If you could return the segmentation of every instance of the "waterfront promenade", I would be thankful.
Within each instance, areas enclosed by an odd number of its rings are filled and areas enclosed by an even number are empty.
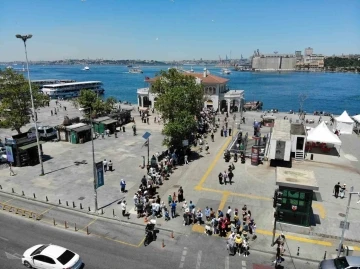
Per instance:
[[[126,133],[120,132],[117,139],[113,136],[94,140],[96,161],[112,160],[115,171],[105,173],[105,185],[98,189],[98,199],[101,210],[95,215],[87,213],[89,207],[92,212],[94,207],[93,196],[92,155],[90,142],[83,144],[74,145],[67,142],[49,142],[43,145],[45,155],[49,155],[50,159],[44,162],[45,176],[39,177],[40,169],[39,165],[32,167],[14,168],[17,176],[9,176],[9,170],[4,168],[0,170],[0,184],[3,192],[11,193],[13,188],[16,195],[22,196],[23,190],[26,198],[33,198],[33,192],[42,204],[34,206],[25,204],[21,197],[13,199],[0,196],[0,201],[19,207],[33,206],[34,210],[42,215],[43,220],[51,223],[52,219],[61,222],[66,221],[67,213],[58,213],[59,198],[62,206],[76,213],[83,212],[89,219],[89,229],[96,229],[97,222],[102,222],[101,226],[105,227],[102,217],[143,225],[145,220],[136,218],[132,198],[140,183],[140,179],[147,172],[139,167],[142,163],[142,156],[147,156],[147,148],[143,146],[145,141],[141,136],[146,131],[150,132],[150,155],[163,150],[161,130],[162,125],[154,124],[151,116],[150,125],[141,123],[136,107],[133,115],[136,121],[138,136],[133,136],[130,123],[126,127]],[[219,185],[217,175],[229,166],[222,158],[224,150],[232,138],[220,137],[219,130],[215,135],[215,142],[209,142],[210,154],[200,154],[200,158],[191,161],[189,165],[178,167],[171,176],[158,190],[161,199],[167,201],[167,196],[183,186],[185,198],[188,202],[192,200],[198,208],[213,207],[214,209],[239,208],[246,204],[251,211],[256,222],[258,238],[250,244],[253,249],[272,253],[276,250],[270,247],[271,241],[273,216],[272,197],[275,186],[275,171],[267,163],[257,166],[251,166],[249,158],[244,165],[237,161],[235,165],[233,185]],[[339,157],[314,154],[314,160],[310,161],[310,156],[303,162],[293,163],[293,168],[313,170],[319,185],[320,199],[312,204],[318,222],[312,229],[312,235],[305,235],[286,232],[288,249],[294,256],[299,248],[302,248],[298,257],[313,260],[321,260],[326,250],[330,254],[335,253],[339,239],[333,238],[340,236],[341,230],[339,226],[346,208],[347,199],[335,199],[332,195],[332,188],[339,181],[355,188],[355,191],[360,191],[358,164],[360,157],[359,138],[354,135],[340,135],[343,145]],[[166,222],[162,219],[158,219],[158,224],[161,228],[179,234],[193,236],[198,233],[205,237],[203,227],[197,225],[189,227],[182,225],[182,216]],[[345,238],[360,242],[360,236],[357,231],[360,227],[360,216],[359,207],[354,199],[349,213],[350,229],[345,232]],[[260,120],[261,112],[245,112],[246,124],[241,127],[244,132],[252,133],[252,123],[254,119]],[[54,122],[54,117],[50,116],[49,108],[43,108],[38,114],[40,123],[56,125],[62,122]],[[121,210],[118,201],[126,198],[130,219],[121,217]],[[61,121],[66,112],[71,117],[79,115],[79,111],[67,104],[67,111],[60,112],[57,119]],[[128,193],[121,194],[119,183],[122,178],[126,180]],[[0,130],[1,139],[10,134],[9,130]],[[86,160],[88,164],[75,165],[74,161]],[[360,250],[357,242],[351,242],[356,251]],[[307,116],[317,123],[318,116]],[[70,219],[82,219],[83,213]],[[262,128],[262,134],[268,132],[270,128]],[[298,116],[286,114],[295,121]],[[285,113],[274,114],[282,119]],[[180,205],[177,212],[181,215]],[[221,122],[224,116],[220,114]],[[80,209],[81,202],[84,209]]]

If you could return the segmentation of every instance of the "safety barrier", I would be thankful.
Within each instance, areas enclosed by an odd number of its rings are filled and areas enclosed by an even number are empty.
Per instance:
[[[5,203],[0,202],[0,208],[1,210],[5,210],[9,212],[15,212],[15,214],[21,215],[25,217],[31,218],[36,220],[40,220],[42,217],[42,215],[32,211],[21,208],[16,207]]]

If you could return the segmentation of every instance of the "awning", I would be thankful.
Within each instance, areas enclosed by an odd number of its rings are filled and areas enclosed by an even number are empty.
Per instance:
[[[111,119],[107,120],[100,122],[105,125],[107,125],[112,124],[117,122],[117,120]]]
[[[207,104],[210,105],[214,104],[213,103],[213,101],[211,100],[207,100]]]
[[[37,143],[35,142],[30,144],[29,144],[19,147],[19,149],[24,150],[37,146]],[[44,141],[39,141],[39,144],[43,144],[47,142]]]
[[[83,126],[70,130],[76,132],[77,133],[88,130],[92,129],[91,128],[91,126],[85,125],[87,126]]]

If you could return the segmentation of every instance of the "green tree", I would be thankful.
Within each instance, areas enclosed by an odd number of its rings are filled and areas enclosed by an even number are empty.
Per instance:
[[[19,74],[9,68],[3,71],[0,70],[0,105],[1,127],[6,128],[11,128],[11,130],[15,130],[19,133],[21,133],[21,127],[29,123],[32,115],[32,108],[28,80],[21,74]],[[35,110],[49,102],[49,97],[39,92],[36,86],[32,84],[32,90]]]
[[[171,69],[167,72],[161,71],[157,79],[153,84],[151,88],[152,93],[157,94],[157,100],[154,107],[160,112],[165,123],[163,133],[166,137],[163,142],[168,146],[181,146],[184,139],[189,139],[192,132],[196,132],[197,126],[197,119],[203,106],[204,99],[203,96],[203,87],[201,84],[197,83],[195,77],[188,74],[179,73],[176,69]]]
[[[108,113],[110,113],[113,108],[114,104],[118,101],[113,97],[108,97],[104,102],[99,96],[98,98],[97,93],[91,90],[81,90],[80,93],[79,97],[72,100],[73,105],[77,108],[85,108],[84,112],[87,117],[89,117],[90,112],[90,108],[92,113],[91,117],[95,118],[96,117],[103,114]]]

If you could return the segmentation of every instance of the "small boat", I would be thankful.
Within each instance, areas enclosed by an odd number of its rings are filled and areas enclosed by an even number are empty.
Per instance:
[[[139,74],[144,72],[140,69],[141,68],[136,67],[129,69],[129,73],[135,74]]]
[[[91,69],[87,66],[86,66],[82,69],[85,71],[89,71]]]
[[[131,68],[133,66],[130,64],[126,66],[129,68]]]
[[[222,68],[222,73],[227,75],[231,74],[231,71],[230,70],[226,68]]]
[[[11,66],[7,66],[6,69],[13,69],[13,67]]]
[[[194,71],[191,65],[190,73],[194,73]]]

